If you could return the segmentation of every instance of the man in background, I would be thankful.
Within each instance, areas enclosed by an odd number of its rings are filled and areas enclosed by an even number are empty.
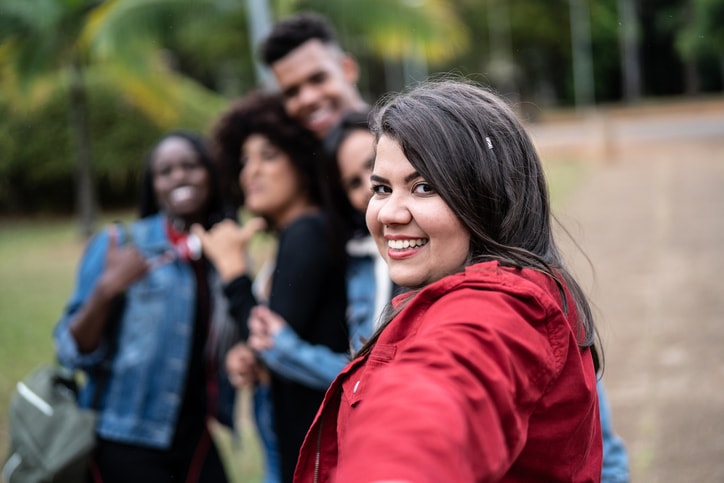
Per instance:
[[[315,13],[303,12],[276,23],[261,45],[260,54],[263,62],[270,68],[285,99],[287,113],[321,139],[336,125],[345,113],[355,110],[362,111],[368,108],[358,91],[359,66],[355,59],[339,47],[334,30],[325,18]]]

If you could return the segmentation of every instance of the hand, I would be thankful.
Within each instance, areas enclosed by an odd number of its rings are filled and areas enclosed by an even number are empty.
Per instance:
[[[252,237],[266,226],[266,222],[261,218],[252,218],[243,227],[231,220],[224,220],[213,226],[210,230],[206,231],[201,225],[195,224],[191,227],[191,232],[199,238],[204,254],[214,264],[222,279],[227,282],[245,273],[247,269],[247,252],[249,243]]]
[[[274,337],[288,324],[280,315],[274,312],[267,307],[262,305],[258,305],[253,308],[248,321],[248,325],[250,332],[248,343],[251,348],[256,351],[263,351],[274,347]]]
[[[256,358],[252,350],[246,344],[238,343],[231,348],[227,353],[226,358],[226,368],[229,379],[232,385],[237,388],[241,388],[253,384],[256,379]]]
[[[105,266],[99,285],[102,287],[102,291],[109,299],[125,291],[130,285],[144,276],[149,271],[150,264],[130,242],[123,245],[118,245],[118,227],[112,224],[109,228],[109,243],[105,261]]]

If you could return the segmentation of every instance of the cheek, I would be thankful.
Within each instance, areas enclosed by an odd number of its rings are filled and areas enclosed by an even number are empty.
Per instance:
[[[288,99],[284,102],[285,108],[289,115],[293,118],[298,114],[299,110],[299,103],[296,97]]]
[[[366,222],[368,229],[375,238],[379,233],[381,229],[381,226],[378,220],[378,216],[379,208],[378,204],[371,200],[368,205],[366,210],[365,217]]]
[[[212,188],[211,187],[211,183],[209,175],[205,170],[199,180],[199,186],[203,191],[207,200],[210,196]]]
[[[470,238],[469,234],[462,224],[457,223],[451,225],[447,231],[448,238],[445,244],[448,247],[447,254],[450,264],[457,268],[462,267],[467,260],[470,248]]]
[[[155,178],[152,183],[154,194],[159,204],[165,205],[165,201],[164,199],[165,195],[168,190],[166,187],[166,183],[161,179]]]

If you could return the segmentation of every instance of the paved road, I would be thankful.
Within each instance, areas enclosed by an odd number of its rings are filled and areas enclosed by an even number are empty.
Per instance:
[[[631,455],[633,482],[724,482],[724,106],[716,110],[667,117],[659,113],[581,123],[578,138],[590,140],[589,145],[577,148],[592,156],[587,176],[561,208],[559,217],[589,256],[593,269],[569,243],[563,244],[584,284],[589,288],[597,307],[598,321],[606,353],[605,383],[613,409],[614,425],[626,442]],[[533,130],[544,156],[556,149],[571,150],[576,124],[565,124],[557,134],[550,123],[543,129]],[[591,127],[605,125],[606,135],[592,133]]]

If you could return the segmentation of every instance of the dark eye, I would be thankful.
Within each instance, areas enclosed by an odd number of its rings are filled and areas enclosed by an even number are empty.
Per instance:
[[[347,189],[349,190],[353,190],[359,188],[362,184],[362,178],[358,176],[355,176],[347,181]]]
[[[190,171],[198,169],[203,168],[202,164],[199,160],[195,159],[188,159],[188,160],[183,161],[182,166],[185,171]]]
[[[413,186],[413,192],[417,194],[434,194],[435,192],[434,188],[430,185],[426,183],[422,182],[418,183]]]
[[[375,194],[383,194],[390,193],[391,189],[387,186],[379,184],[373,184],[371,188],[372,193]]]
[[[318,72],[309,78],[310,83],[320,85],[318,84],[322,84],[326,81],[327,77],[327,76],[326,72]]]
[[[166,164],[162,166],[155,169],[154,172],[154,176],[164,177],[165,176],[169,176],[172,170],[171,166]]]
[[[297,96],[298,90],[300,89],[296,86],[283,90],[283,95],[285,99],[291,99]]]

